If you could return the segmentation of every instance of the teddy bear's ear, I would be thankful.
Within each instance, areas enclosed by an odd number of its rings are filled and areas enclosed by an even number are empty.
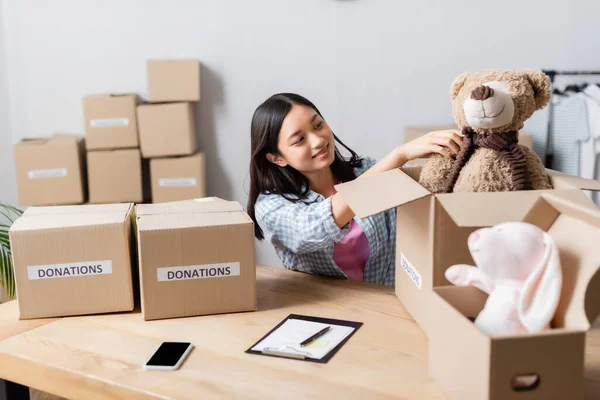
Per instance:
[[[451,86],[451,92],[450,90],[451,98],[453,101],[457,96],[461,89],[464,85],[470,73],[466,72],[458,76],[453,82]]]
[[[526,71],[525,75],[532,86],[534,93],[536,105],[537,110],[541,109],[547,105],[550,99],[551,95],[551,82],[549,77],[544,73],[540,71]]]

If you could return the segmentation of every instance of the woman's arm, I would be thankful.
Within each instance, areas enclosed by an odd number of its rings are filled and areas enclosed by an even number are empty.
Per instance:
[[[255,204],[256,219],[264,234],[265,238],[274,245],[282,246],[296,254],[316,251],[325,248],[332,243],[342,240],[348,231],[347,227],[343,229],[338,226],[332,217],[331,206],[332,197],[311,204],[293,203],[279,195],[261,195]]]
[[[414,159],[428,156],[436,153],[451,158],[459,152],[462,141],[462,136],[455,130],[443,130],[439,131],[433,131],[425,135],[415,139],[396,148],[382,159],[357,178],[359,179],[401,167],[405,163]],[[331,209],[333,217],[338,227],[343,227],[354,217],[354,213],[341,197],[338,192],[331,197]]]

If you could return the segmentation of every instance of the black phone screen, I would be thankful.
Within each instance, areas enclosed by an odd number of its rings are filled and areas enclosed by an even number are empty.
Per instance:
[[[190,345],[190,343],[184,342],[163,342],[161,345],[147,363],[147,365],[160,366],[175,366],[181,357],[185,352]]]

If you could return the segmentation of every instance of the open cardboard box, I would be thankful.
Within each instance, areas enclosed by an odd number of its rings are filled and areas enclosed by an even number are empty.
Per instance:
[[[590,208],[586,202],[573,201],[569,193],[555,191],[541,194],[522,220],[533,224],[548,232],[557,245],[563,273],[563,284],[559,306],[552,322],[553,329],[537,334],[525,334],[491,338],[477,328],[468,318],[475,318],[483,308],[488,295],[473,287],[442,286],[432,289],[432,311],[435,316],[429,335],[429,364],[430,374],[453,399],[583,399],[583,380],[585,341],[585,333],[600,312],[600,275],[595,274],[600,266],[600,251],[595,251],[600,241],[600,209]],[[461,259],[455,257],[453,262],[473,263],[461,250]],[[467,248],[465,239],[462,247]]]
[[[433,194],[419,184],[418,180],[422,167],[415,166],[396,169],[336,186],[339,193],[359,219],[397,207],[395,293],[427,335],[431,331],[432,324],[437,317],[431,310],[432,288],[450,285],[444,275],[446,269],[454,264],[467,262],[474,265],[465,242],[470,233],[477,229],[509,221],[521,221],[544,192],[561,192],[563,197],[592,209],[598,208],[580,189],[600,190],[600,182],[547,170],[554,189],[543,191]]]

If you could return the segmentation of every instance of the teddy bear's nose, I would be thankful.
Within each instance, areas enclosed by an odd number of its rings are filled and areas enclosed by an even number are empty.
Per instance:
[[[493,96],[495,94],[494,93],[493,89],[487,86],[483,85],[481,85],[474,89],[471,93],[471,98],[474,100],[479,100],[483,101]]]

